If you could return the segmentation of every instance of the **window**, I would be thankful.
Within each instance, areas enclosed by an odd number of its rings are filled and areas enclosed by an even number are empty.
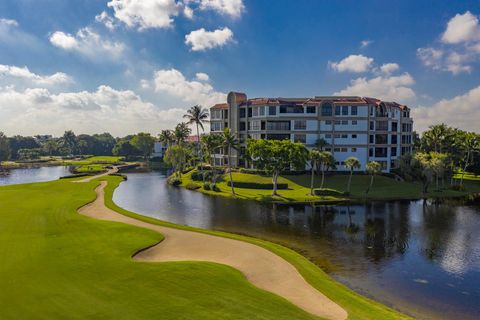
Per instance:
[[[266,137],[266,139],[273,140],[290,140],[290,134],[267,134]]]
[[[252,117],[252,107],[249,107],[248,110],[248,117]]]
[[[369,157],[373,157],[374,151],[373,147],[372,149],[371,147],[369,150]]]
[[[265,108],[266,107],[262,106],[260,107],[259,108],[259,116],[264,116],[265,114]]]
[[[358,107],[356,106],[351,106],[351,115],[357,115],[358,113]]]
[[[335,115],[337,115],[337,116],[341,114],[341,107],[340,106],[336,106],[335,109]]]
[[[388,121],[377,121],[376,124],[376,130],[379,131],[387,131],[388,129]]]
[[[357,152],[357,148],[351,148],[351,152]]]
[[[255,117],[259,115],[259,107],[253,107],[252,112],[252,116],[253,116]]]
[[[374,142],[374,135],[370,135],[369,138],[369,143],[373,144]]]
[[[332,151],[331,147],[327,147],[326,146],[325,151],[331,152]]]
[[[357,139],[357,134],[352,134],[352,139]]]
[[[332,135],[330,134],[325,134],[325,138],[327,139],[331,139],[332,137]]]
[[[388,142],[388,135],[386,134],[379,134],[375,135],[375,138],[376,144],[387,144]]]
[[[339,120],[335,120],[335,124],[337,125],[340,125],[341,123],[341,121]]]
[[[352,120],[352,125],[357,125],[357,120]]]
[[[332,105],[330,104],[323,104],[321,108],[321,115],[324,116],[332,116]]]
[[[262,122],[258,121],[253,121],[249,122],[250,126],[250,130],[257,131],[255,130],[260,130],[260,123]]]
[[[314,106],[307,106],[306,111],[307,113],[312,114],[316,113],[316,107]]]
[[[295,134],[294,137],[294,142],[305,143],[306,143],[306,135],[304,134]]]
[[[387,148],[375,148],[375,157],[381,157],[379,158],[387,157]]]
[[[330,120],[326,120],[325,123],[327,125],[331,125],[332,123],[332,121]]]
[[[294,130],[306,130],[306,120],[295,120],[294,123]]]
[[[340,148],[334,148],[334,152],[340,152]]]
[[[346,148],[341,148],[341,152],[348,152],[348,149]]]
[[[397,135],[392,135],[391,138],[391,144],[397,144],[398,142],[398,140]]]
[[[220,131],[222,130],[221,126],[221,122],[212,122],[211,125],[211,131]]]
[[[340,134],[336,134],[335,133],[334,138],[339,138],[342,136]]]
[[[392,131],[398,131],[398,123],[396,122],[392,122],[391,125]]]
[[[344,116],[348,115],[349,111],[348,113],[349,107],[347,106],[342,106],[342,115]]]
[[[397,154],[397,148],[396,147],[392,147],[391,150],[391,156],[396,156]]]
[[[246,129],[246,124],[243,120],[242,122],[240,122],[239,130],[241,131],[245,131]]]
[[[369,129],[372,130],[374,130],[374,122],[372,121],[370,121]]]
[[[344,125],[348,125],[348,120],[342,120],[341,124]]]
[[[276,131],[290,130],[290,121],[273,121],[271,122],[267,122],[267,130],[278,130]]]
[[[268,115],[272,116],[276,115],[276,106],[269,106],[269,110]]]
[[[346,134],[342,134],[341,137],[343,139],[347,139],[348,137],[348,135]]]
[[[281,105],[280,108],[280,112],[281,114],[286,113],[304,113],[304,111],[303,106],[297,106]]]

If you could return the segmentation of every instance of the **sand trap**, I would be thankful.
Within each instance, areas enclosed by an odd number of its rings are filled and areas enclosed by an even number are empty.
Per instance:
[[[153,230],[162,234],[166,237],[162,242],[137,254],[134,258],[135,260],[156,262],[167,261],[208,261],[228,265],[241,271],[251,283],[260,288],[276,294],[286,299],[295,305],[310,313],[327,319],[342,320],[347,318],[347,312],[320,292],[307,283],[295,268],[285,260],[264,248],[245,242],[216,236],[155,225],[131,218],[118,213],[106,207],[104,203],[104,189],[108,182],[102,180],[100,185],[96,188],[97,200],[79,209],[79,213],[97,219],[121,222]]]

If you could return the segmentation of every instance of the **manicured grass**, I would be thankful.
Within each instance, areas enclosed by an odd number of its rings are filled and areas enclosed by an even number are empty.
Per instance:
[[[115,156],[94,156],[92,157],[91,157],[79,160],[64,160],[64,163],[68,165],[81,165],[100,164],[115,164],[119,162],[123,159],[123,157]]]
[[[279,182],[284,183],[288,183],[289,188],[286,190],[278,190],[279,196],[271,196],[272,190],[266,190],[247,188],[235,188],[236,198],[260,201],[291,202],[322,202],[327,203],[343,201],[378,200],[389,200],[418,199],[423,197],[421,183],[417,182],[401,182],[389,177],[379,175],[375,177],[373,186],[368,195],[365,195],[365,191],[370,182],[370,176],[361,174],[355,174],[352,178],[351,191],[349,196],[336,197],[330,196],[310,196],[310,175],[306,174],[304,175],[287,175],[279,178]],[[457,191],[449,189],[436,191],[434,183],[429,187],[430,193],[425,196],[435,198],[442,197],[457,197],[464,196],[472,192],[480,192],[480,183],[472,179],[466,179],[465,183],[466,191]],[[333,175],[326,175],[324,187],[334,189],[340,191],[346,191],[348,182],[348,174],[335,174]],[[217,184],[219,191],[204,190],[202,187],[196,190],[200,192],[212,195],[232,197],[231,188],[226,184],[229,180],[228,175],[223,175]],[[234,172],[233,174],[233,181],[267,183],[271,183],[271,177],[258,175]],[[194,184],[198,186],[203,186],[202,182],[194,181],[190,178],[193,171],[182,176],[182,186]],[[315,178],[314,187],[319,189],[321,177],[317,176]]]
[[[0,187],[0,256],[0,307],[2,319],[258,319],[316,319],[283,299],[252,286],[240,272],[227,266],[204,262],[141,263],[132,260],[131,255],[139,249],[160,241],[162,236],[152,231],[118,223],[100,221],[81,216],[75,210],[95,198],[93,190],[99,181],[87,183],[73,183],[68,179],[54,182]],[[107,198],[111,206],[111,195],[115,186],[121,181],[121,177],[108,177],[109,185]]]
[[[125,215],[147,222],[159,225],[181,229],[194,231],[245,241],[260,246],[282,257],[291,263],[302,275],[310,284],[347,310],[349,315],[348,319],[356,320],[365,319],[411,319],[411,318],[387,307],[362,296],[354,292],[348,288],[334,280],[310,261],[298,253],[283,246],[259,239],[250,237],[223,232],[200,229],[166,222],[134,213],[119,207],[113,202],[112,198],[114,190],[120,181],[120,177],[106,177],[109,183],[106,189],[105,197],[107,206],[112,209]],[[297,316],[291,319],[299,319]]]

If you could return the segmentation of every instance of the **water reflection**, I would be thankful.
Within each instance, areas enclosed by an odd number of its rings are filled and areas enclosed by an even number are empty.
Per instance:
[[[332,275],[355,290],[420,318],[431,319],[480,319],[480,213],[478,208],[408,201],[384,202],[345,206],[265,205],[253,202],[206,196],[193,192],[168,186],[164,183],[165,177],[162,173],[144,174],[130,174],[127,182],[122,184],[114,194],[114,201],[122,207],[142,214],[177,223],[204,228],[230,231],[272,240],[300,250],[316,262],[328,259],[335,267]]]
[[[0,185],[7,185],[28,183],[41,182],[51,181],[70,174],[68,167],[64,166],[54,166],[52,167],[26,168],[27,169],[14,169],[8,170],[9,174],[5,176],[0,174]]]

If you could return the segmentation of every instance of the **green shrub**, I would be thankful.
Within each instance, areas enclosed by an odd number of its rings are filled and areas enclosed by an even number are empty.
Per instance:
[[[272,190],[273,188],[273,183],[263,183],[249,182],[233,181],[234,188],[235,187],[240,188],[255,189]],[[284,189],[288,189],[288,183],[277,183],[277,189],[281,190]],[[227,183],[228,186],[232,186],[229,180]]]
[[[185,187],[189,190],[195,190],[200,188],[201,187],[194,183],[188,183]]]
[[[217,185],[212,183],[211,186],[211,190],[215,192],[219,192],[221,191]]]
[[[265,170],[255,169],[240,168],[239,171],[240,173],[253,174],[263,175],[267,175],[267,172]]]
[[[167,179],[167,183],[173,186],[179,186],[182,182],[179,178],[173,175],[171,176]]]
[[[209,183],[205,183],[203,186],[204,191],[205,190],[209,190],[207,191],[211,190],[210,184]]]
[[[120,173],[113,173],[109,175],[112,176],[118,176],[122,177],[124,181],[127,181],[128,179],[127,175]]]
[[[63,176],[58,179],[67,179],[81,177],[89,176],[91,174],[87,173],[77,173],[79,174],[74,174],[66,176]]]
[[[316,188],[318,189],[314,189],[314,194],[318,196],[342,196],[346,195],[345,192],[342,192],[334,189],[326,188]]]

